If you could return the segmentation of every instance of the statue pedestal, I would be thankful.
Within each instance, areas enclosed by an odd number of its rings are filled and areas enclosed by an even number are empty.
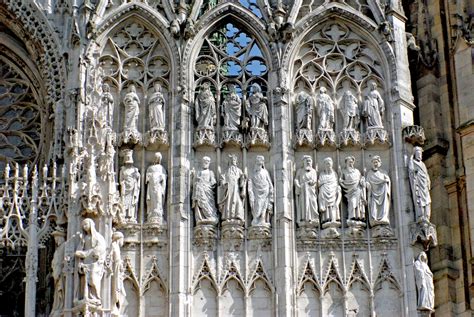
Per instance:
[[[103,315],[102,306],[100,301],[98,300],[94,301],[85,299],[82,299],[74,302],[74,306],[72,309],[72,313],[73,311],[74,315],[78,315],[86,317],[98,317]]]
[[[323,230],[321,232],[321,237],[324,238],[334,239],[339,237],[340,235],[339,229],[338,229],[341,225],[341,223],[339,222],[327,222],[323,224],[322,225]]]
[[[167,132],[162,129],[159,129],[155,128],[147,132],[145,142],[146,146],[153,145],[168,145],[168,136]]]
[[[414,245],[418,242],[421,242],[425,250],[428,250],[432,246],[437,246],[437,235],[436,226],[431,223],[427,220],[421,220],[410,224],[410,228],[411,244]]]
[[[348,228],[346,232],[346,236],[349,238],[354,238],[358,239],[366,237],[365,236],[365,229],[366,225],[365,222],[357,220],[348,220],[347,222]]]
[[[339,145],[342,146],[360,146],[361,144],[360,133],[353,129],[351,130],[344,130],[339,133]]]
[[[227,145],[234,145],[240,147],[243,145],[243,137],[241,133],[237,130],[226,130],[224,127],[221,143],[222,146]]]
[[[365,135],[365,140],[366,144],[368,144],[373,145],[377,143],[380,144],[384,144],[388,143],[388,136],[387,132],[384,128],[380,127],[369,127],[366,132]]]
[[[312,148],[314,145],[314,138],[313,131],[308,129],[299,129],[296,134],[294,138],[294,147],[308,147]]]
[[[395,236],[394,235],[393,231],[390,226],[391,225],[385,224],[381,224],[379,225],[373,226],[371,232],[372,232],[372,236],[373,238],[388,237],[386,238]]]
[[[250,127],[250,132],[247,136],[247,141],[246,143],[248,147],[256,146],[259,147],[270,148],[270,144],[267,131],[265,129],[261,128],[256,128],[252,127],[251,129]]]
[[[318,147],[331,146],[336,146],[336,139],[334,131],[330,129],[319,129],[315,139],[315,142]]]
[[[263,224],[261,225],[253,225],[249,228],[248,237],[250,239],[266,239],[271,238],[271,226],[268,224]]]
[[[209,127],[205,127],[207,128],[200,128],[196,129],[196,131],[194,135],[194,147],[202,146],[204,145],[216,147],[215,133],[214,129]]]
[[[299,223],[299,227],[297,231],[297,235],[298,239],[305,240],[315,240],[318,238],[319,222],[307,222],[303,223]]]
[[[142,141],[142,136],[140,132],[136,130],[129,129],[125,129],[120,135],[119,141],[119,145],[127,144],[129,145],[133,145],[140,144]]]
[[[217,236],[216,225],[214,224],[197,224],[194,230],[195,244],[199,246],[204,246],[213,247],[215,244]]]

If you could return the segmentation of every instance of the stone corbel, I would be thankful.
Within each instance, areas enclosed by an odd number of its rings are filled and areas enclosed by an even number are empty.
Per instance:
[[[419,221],[415,223],[410,223],[410,234],[411,244],[414,245],[417,243],[421,243],[423,247],[426,252],[430,247],[434,247],[438,245],[436,227],[428,221],[424,220],[423,221]]]

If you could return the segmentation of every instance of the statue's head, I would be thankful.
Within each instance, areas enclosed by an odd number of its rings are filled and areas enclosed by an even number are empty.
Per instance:
[[[264,166],[265,160],[264,156],[260,155],[259,155],[257,156],[256,157],[256,166],[259,167],[263,168]]]
[[[303,159],[303,166],[306,167],[312,167],[312,161],[313,163],[312,157],[308,155],[304,155],[302,159]]]
[[[347,156],[345,159],[346,166],[349,167],[353,167],[355,162],[355,157],[353,156]]]
[[[238,160],[237,155],[233,154],[231,154],[227,157],[229,158],[229,163],[232,165],[236,166],[238,162]]]
[[[380,156],[376,155],[374,157],[373,155],[372,161],[371,159],[373,169],[378,169],[381,165],[382,164]]]
[[[421,147],[417,146],[416,145],[413,149],[413,155],[416,160],[421,161],[422,159],[422,153],[423,151]]]
[[[319,91],[321,95],[322,94],[325,94],[327,91],[328,90],[324,87],[320,87]]]
[[[82,228],[84,231],[85,232],[90,233],[94,228],[95,230],[95,224],[93,220],[89,218],[87,218],[82,221]]]
[[[156,92],[160,92],[162,91],[162,87],[160,83],[161,82],[156,81],[158,82],[155,82],[153,86],[155,91]]]
[[[162,154],[160,152],[156,152],[154,156],[155,158],[155,162],[156,164],[160,164],[162,160]]]
[[[129,92],[137,93],[136,92],[136,86],[133,84],[131,84],[128,88]]]
[[[425,252],[423,250],[418,256],[418,260],[423,262],[426,263],[427,263],[427,256]]]
[[[117,231],[115,231],[112,235],[112,241],[119,241],[119,243],[123,241],[124,237],[124,236],[121,232]]]
[[[297,101],[300,102],[304,102],[308,97],[307,93],[304,91],[302,91],[298,93],[297,97]]]
[[[132,164],[134,163],[133,156],[133,151],[130,149],[127,149],[123,150],[124,164]]]
[[[251,87],[253,93],[260,93],[262,90],[259,84],[257,83],[253,83]]]
[[[327,171],[331,171],[333,166],[333,162],[332,158],[328,157],[326,158],[325,158],[323,162],[324,162],[324,165]]]
[[[61,245],[65,240],[66,236],[66,234],[62,228],[61,228],[52,232],[51,235],[53,236],[57,246]]]
[[[204,169],[208,169],[210,165],[211,160],[210,157],[206,156],[205,155],[202,159],[202,166]]]
[[[373,81],[368,85],[370,85],[370,89],[373,90],[375,90],[377,87],[377,83],[374,81]]]
[[[108,83],[103,83],[102,86],[102,91],[105,92],[110,92],[110,87]]]

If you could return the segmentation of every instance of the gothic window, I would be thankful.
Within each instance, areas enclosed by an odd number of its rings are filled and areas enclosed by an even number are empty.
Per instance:
[[[210,86],[217,112],[215,123],[211,122],[211,127],[205,131],[198,131],[196,137],[196,143],[214,143],[214,124],[219,127],[223,127],[222,139],[242,142],[240,132],[246,132],[250,124],[249,112],[245,105],[249,97],[258,86],[264,97],[267,93],[268,66],[257,40],[236,23],[228,22],[213,30],[205,39],[195,63],[194,73],[196,98],[199,102],[201,92],[205,87]],[[240,114],[233,111],[232,118],[228,118],[226,114],[226,105],[230,102],[228,98],[233,96],[241,105]]]
[[[44,110],[42,112],[38,96],[35,92],[35,88],[27,76],[21,69],[5,56],[0,55],[0,165],[0,169],[3,170],[6,163],[11,163],[15,162],[21,164],[36,162],[42,147],[42,126],[44,118]]]
[[[115,98],[115,104],[118,105],[122,100],[129,87],[134,84],[140,103],[140,114],[141,118],[149,118],[149,109],[145,109],[145,104],[147,104],[147,100],[155,91],[156,83],[159,83],[165,100],[165,106],[169,100],[170,82],[170,60],[162,41],[157,35],[152,32],[142,23],[136,20],[128,20],[110,36],[100,58],[100,66],[103,73],[98,76],[103,76],[102,80],[110,85],[111,91]],[[148,120],[145,120],[145,127],[141,127],[142,132],[149,129],[153,128]],[[115,125],[110,123],[113,127],[122,124],[115,119]],[[114,118],[122,117],[121,113],[115,113]],[[142,120],[138,119],[138,125],[140,128]],[[166,117],[167,108],[163,109]],[[165,117],[165,123],[167,126],[168,121]],[[120,112],[119,108],[114,112]]]
[[[384,75],[382,63],[378,55],[364,38],[358,35],[344,24],[331,21],[307,35],[300,47],[294,65],[293,79],[295,95],[303,101],[297,103],[304,104],[305,97],[298,96],[311,96],[308,103],[316,103],[316,116],[319,120],[317,142],[324,145],[326,141],[336,143],[334,132],[339,133],[339,143],[346,144],[350,142],[359,143],[359,121],[365,119],[363,127],[371,127],[375,129],[367,129],[366,137],[372,144],[375,140],[386,141],[387,135],[383,129],[385,108],[383,104],[384,94]],[[298,131],[300,126],[310,125],[307,118],[297,113],[296,117],[297,131],[297,143],[304,143],[305,131]],[[373,115],[377,118],[372,118],[372,114],[364,110],[367,99],[371,99],[375,95],[373,105],[381,110]],[[361,111],[357,113],[357,118],[348,118],[346,107],[359,107]],[[327,114],[323,113],[325,107],[324,103],[332,103],[333,113],[326,120]]]

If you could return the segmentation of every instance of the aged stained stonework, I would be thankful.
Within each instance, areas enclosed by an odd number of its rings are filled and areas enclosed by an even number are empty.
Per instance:
[[[474,102],[472,5],[459,1],[457,6],[412,0],[401,1],[177,0],[61,0],[0,1],[0,316],[431,316],[467,316],[472,313],[473,193],[472,135],[474,118],[467,107]],[[444,11],[441,24],[432,19]]]

